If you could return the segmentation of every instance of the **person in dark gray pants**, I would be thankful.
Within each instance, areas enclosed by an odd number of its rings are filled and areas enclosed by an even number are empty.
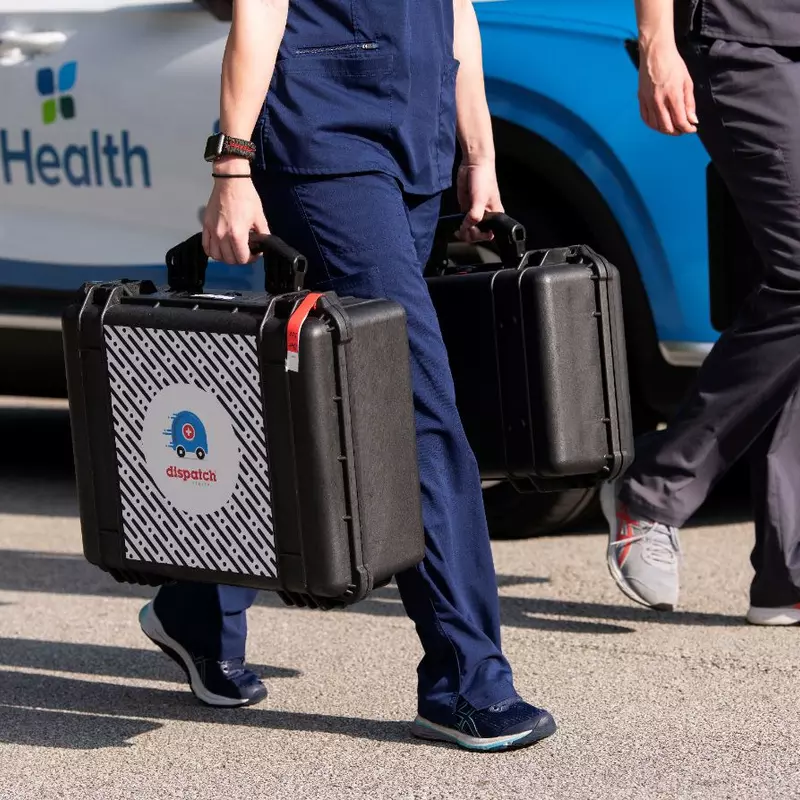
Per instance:
[[[697,131],[737,205],[764,266],[762,281],[749,297],[734,324],[720,338],[701,369],[692,391],[669,427],[639,443],[635,464],[620,483],[603,488],[602,500],[611,528],[608,565],[623,593],[652,608],[671,609],[677,604],[680,551],[677,531],[705,500],[713,486],[736,461],[746,456],[751,460],[757,542],[751,558],[755,573],[747,618],[751,623],[781,625],[800,622],[800,0],[677,0],[673,19],[673,0],[637,0],[641,44],[640,99],[644,120],[653,128],[672,135]]]

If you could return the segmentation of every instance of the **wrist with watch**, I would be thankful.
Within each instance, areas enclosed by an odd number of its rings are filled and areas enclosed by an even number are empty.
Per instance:
[[[221,159],[231,157],[244,159],[249,163],[254,160],[256,149],[255,145],[250,141],[228,136],[222,133],[210,136],[207,140],[204,157],[206,162],[215,163]],[[216,178],[249,178],[251,174],[228,174],[212,172],[212,176]]]

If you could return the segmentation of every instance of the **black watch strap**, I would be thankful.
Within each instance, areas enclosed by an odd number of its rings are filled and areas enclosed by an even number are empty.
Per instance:
[[[227,136],[221,133],[209,137],[206,147],[205,156],[206,161],[212,162],[222,157],[229,156],[239,157],[251,161],[254,159],[256,150],[255,145],[250,141]]]

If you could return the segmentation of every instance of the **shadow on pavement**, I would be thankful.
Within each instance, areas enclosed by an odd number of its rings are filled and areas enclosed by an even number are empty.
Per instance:
[[[184,675],[178,667],[158,650],[143,649],[101,645],[44,641],[28,639],[0,638],[0,666],[106,676],[117,678],[173,682],[185,684]],[[247,663],[262,679],[292,678],[300,676],[301,672],[295,669]]]
[[[702,626],[739,626],[743,624],[741,617],[717,614],[684,612],[656,612],[630,605],[612,605],[555,599],[517,597],[502,595],[500,600],[502,624],[519,628],[592,634],[631,633],[635,628],[614,623],[649,623]],[[0,590],[5,591],[101,596],[151,598],[154,592],[151,588],[118,583],[78,555],[8,550],[0,550]],[[316,612],[298,609],[286,609],[287,613],[342,613],[397,617],[405,614],[396,586],[390,585],[376,590],[370,597],[344,612]],[[498,575],[498,586],[505,587],[547,583],[549,578],[506,575]],[[284,605],[273,592],[260,592],[255,605],[284,609]]]
[[[123,597],[149,599],[155,594],[155,588],[118,582],[105,572],[86,561],[82,555],[67,553],[51,553],[39,551],[0,549],[0,591],[19,592],[32,592],[86,596]],[[284,608],[282,601],[273,593],[261,592],[256,601],[256,605]]]
[[[3,443],[0,453],[0,514],[18,514],[42,516],[78,516],[78,508],[75,487],[68,411],[60,408],[0,408],[0,439]]]
[[[139,719],[100,716],[91,714],[73,714],[35,708],[10,706],[0,702],[0,743],[66,749],[89,750],[111,747],[130,747],[134,745],[129,740],[139,735],[163,728],[160,723]]]
[[[106,573],[86,561],[82,555],[71,553],[54,553],[35,551],[0,549],[0,591],[29,592],[99,596],[151,598],[155,592],[153,588],[117,582]],[[497,584],[501,587],[549,583],[549,578],[508,575],[497,575]],[[377,589],[370,596],[374,599],[390,599],[399,601],[399,595],[394,585]],[[272,593],[260,592],[256,604],[283,608],[284,604]]]
[[[33,592],[98,596],[151,598],[153,594],[153,589],[136,585],[116,583],[108,574],[88,563],[82,555],[18,550],[0,550],[0,590],[15,592]]]
[[[632,605],[616,605],[544,598],[512,597],[501,595],[500,600],[502,624],[507,626],[541,630],[595,634],[636,632],[634,628],[608,622],[647,623],[717,627],[740,627],[745,625],[742,616],[695,612],[658,612]],[[388,586],[383,588],[379,596],[373,596],[349,609],[344,613],[396,616],[402,616],[404,612],[396,587]],[[543,579],[534,579],[530,582],[538,582]],[[584,620],[602,620],[597,622]]]
[[[0,742],[77,749],[92,749],[130,745],[129,738],[161,727],[158,721],[179,721],[223,724],[265,729],[327,733],[385,742],[410,742],[409,723],[280,711],[256,708],[238,709],[213,709],[202,706],[188,693],[102,683],[0,670]]]

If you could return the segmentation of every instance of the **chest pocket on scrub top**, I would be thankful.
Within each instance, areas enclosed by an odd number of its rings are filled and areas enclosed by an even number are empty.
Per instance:
[[[359,139],[360,158],[364,159],[363,142],[382,143],[387,139],[392,124],[393,56],[380,51],[374,42],[338,46],[299,48],[293,55],[277,62],[273,86],[270,118],[273,135],[287,144],[286,158],[297,159],[296,165],[300,167],[331,164],[347,160],[348,140]]]

